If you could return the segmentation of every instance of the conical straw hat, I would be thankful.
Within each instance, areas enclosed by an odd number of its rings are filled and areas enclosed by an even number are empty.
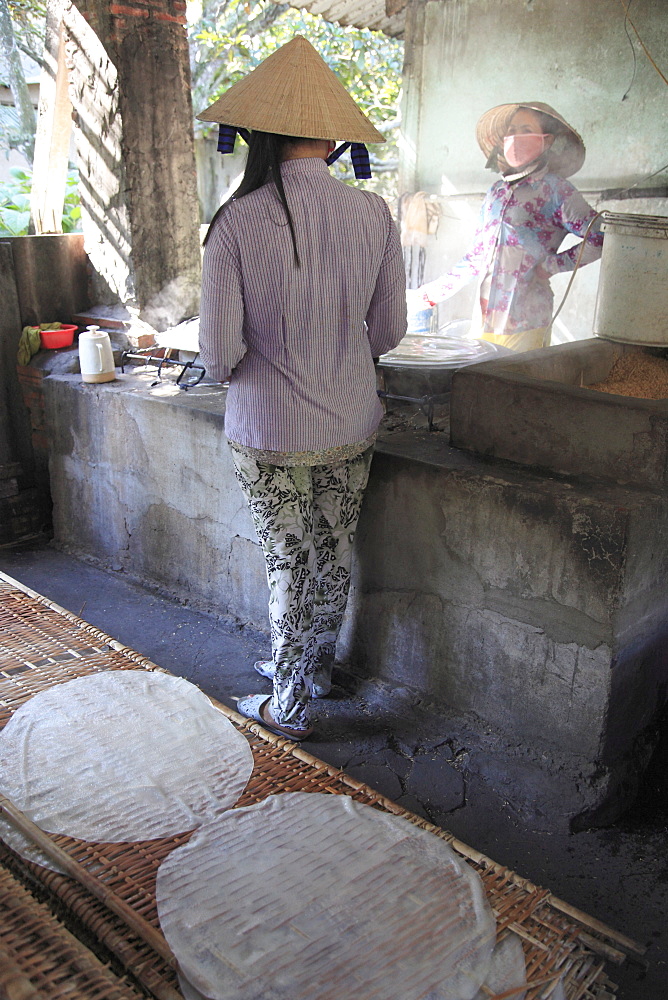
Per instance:
[[[298,137],[339,140],[354,142],[385,142],[385,138],[362,112],[312,45],[302,36],[297,36],[273,53],[246,77],[232,86],[213,104],[197,116],[199,120]]]
[[[560,176],[567,177],[577,172],[585,161],[585,147],[582,138],[568,122],[549,105],[541,102],[520,102],[513,104],[504,104],[493,108],[483,114],[476,125],[476,138],[480,147],[487,158],[503,147],[503,138],[513,116],[520,107],[541,112],[550,116],[560,123],[565,128],[548,152],[548,161],[549,169]]]

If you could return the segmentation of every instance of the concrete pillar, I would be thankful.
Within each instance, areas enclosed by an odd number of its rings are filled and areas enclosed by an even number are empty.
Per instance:
[[[401,117],[402,121],[399,143],[400,152],[398,186],[400,194],[419,191],[418,160],[417,156],[422,102],[422,88],[421,83],[424,73],[423,59],[425,54],[424,37],[424,19],[425,7],[424,0],[413,0],[407,6],[404,39],[403,91]]]
[[[48,11],[44,55],[44,66],[41,77],[31,196],[31,213],[34,232],[38,235],[45,233],[62,233],[62,216],[69,162],[70,144],[72,129],[72,108],[69,96],[68,79],[65,50],[65,32],[60,12],[52,7]]]
[[[185,4],[179,0],[138,0],[127,6],[103,0],[49,0],[50,14],[58,13],[65,27],[70,100],[73,106],[86,249],[93,268],[93,300],[105,304],[122,303],[139,319],[161,331],[199,312],[200,261],[199,226],[187,39],[185,31]]]

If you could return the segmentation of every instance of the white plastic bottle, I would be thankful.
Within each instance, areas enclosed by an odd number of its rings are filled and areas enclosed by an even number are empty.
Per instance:
[[[79,336],[79,355],[81,375],[84,382],[93,383],[99,383],[114,380],[116,376],[113,354],[109,337],[105,331],[101,331],[98,326],[89,326]]]

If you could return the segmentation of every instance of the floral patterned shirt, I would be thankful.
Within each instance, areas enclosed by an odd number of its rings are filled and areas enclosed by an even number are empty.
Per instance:
[[[560,252],[559,248],[567,232],[583,236],[595,212],[568,180],[547,172],[545,168],[514,182],[500,179],[488,191],[482,206],[480,221],[473,248],[447,273],[420,288],[425,305],[433,305],[448,298],[475,277],[489,289],[488,304],[484,312],[484,332],[509,335],[549,326],[552,317],[553,297],[548,276],[574,269],[582,243]],[[580,264],[589,263],[599,258],[602,251],[603,236],[596,222],[590,231]]]

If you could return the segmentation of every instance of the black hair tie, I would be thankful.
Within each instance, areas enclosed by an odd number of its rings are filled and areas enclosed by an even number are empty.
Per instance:
[[[223,154],[233,153],[237,132],[248,145],[250,138],[250,132],[244,128],[221,124],[220,123],[218,133],[217,151]]]

